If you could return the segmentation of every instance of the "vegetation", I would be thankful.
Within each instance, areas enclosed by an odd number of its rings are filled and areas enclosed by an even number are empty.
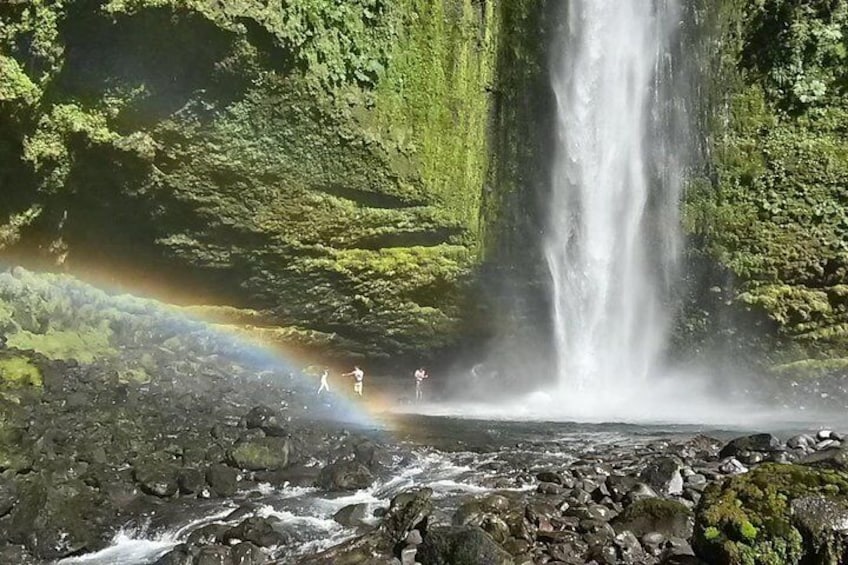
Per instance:
[[[804,537],[794,522],[790,506],[791,501],[810,495],[835,496],[843,498],[848,494],[848,476],[837,471],[793,465],[765,464],[748,473],[708,486],[696,511],[695,544],[698,554],[712,563],[748,565],[788,565],[800,563],[805,554]]]
[[[724,279],[736,281],[729,298],[737,310],[763,314],[766,320],[758,328],[777,335],[778,341],[756,350],[770,366],[781,366],[801,360],[818,361],[844,357],[848,339],[848,314],[843,283],[848,272],[848,220],[845,188],[848,184],[848,111],[846,57],[848,50],[848,1],[760,0],[756,2],[723,2],[715,31],[718,67],[711,70],[715,113],[711,122],[709,182],[694,182],[688,198],[686,216],[696,255],[702,253],[718,265]]]

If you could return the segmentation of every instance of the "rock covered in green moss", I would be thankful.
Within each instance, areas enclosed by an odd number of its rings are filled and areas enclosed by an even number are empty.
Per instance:
[[[765,464],[748,473],[728,479],[722,483],[714,483],[706,489],[696,511],[694,546],[699,556],[711,563],[752,565],[791,564],[811,562],[836,564],[843,562],[832,556],[842,551],[846,512],[826,515],[819,510],[823,508],[845,508],[848,501],[848,474],[836,471],[795,465]],[[830,556],[818,561],[806,561],[818,556]]]
[[[848,294],[844,282],[848,267],[848,202],[844,188],[848,183],[848,138],[843,125],[848,121],[846,38],[848,34],[848,4],[845,0],[804,2],[789,0],[764,0],[757,2],[731,0],[706,4],[710,52],[703,76],[711,117],[702,125],[709,130],[705,177],[692,182],[686,198],[685,221],[692,245],[689,252],[705,280],[699,302],[700,314],[689,316],[688,327],[703,325],[703,340],[728,337],[743,358],[790,375],[817,375],[843,372],[848,365]],[[736,328],[719,327],[721,320],[732,320]]]
[[[499,43],[506,25],[523,25],[516,13],[533,12],[533,6],[457,0],[443,2],[366,0],[339,3],[305,0],[270,5],[251,1],[102,0],[3,4],[0,8],[0,108],[2,181],[13,193],[0,204],[0,246],[18,257],[41,251],[68,269],[108,269],[110,279],[138,282],[154,278],[155,288],[188,288],[187,296],[258,310],[265,324],[288,327],[303,338],[341,352],[377,356],[400,353],[419,354],[456,344],[467,314],[464,299],[483,254],[485,220],[483,199],[494,148],[491,133],[499,59],[511,51]]]
[[[655,498],[646,498],[635,501],[625,508],[623,512],[614,519],[612,523],[617,532],[630,531],[638,537],[654,532],[660,533],[667,537],[673,537],[687,539],[692,535],[692,512],[680,502],[674,500]]]

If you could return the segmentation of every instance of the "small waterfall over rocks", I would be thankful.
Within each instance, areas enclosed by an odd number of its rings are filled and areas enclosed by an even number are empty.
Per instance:
[[[568,0],[559,45],[554,47],[552,81],[557,103],[557,141],[545,251],[550,273],[559,390],[557,394],[570,409],[584,413],[626,400],[645,387],[660,362],[667,337],[670,314],[667,298],[675,273],[679,244],[679,210],[683,165],[679,113],[681,93],[677,92],[672,53],[680,30],[680,8],[676,0]]]

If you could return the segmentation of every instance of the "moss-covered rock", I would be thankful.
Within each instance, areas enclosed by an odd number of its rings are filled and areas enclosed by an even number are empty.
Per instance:
[[[343,352],[363,355],[424,354],[455,344],[466,317],[465,298],[484,253],[484,228],[493,214],[484,214],[484,191],[494,153],[495,84],[514,85],[500,61],[510,50],[500,43],[502,36],[519,37],[527,15],[538,8],[535,2],[506,3],[357,0],[344,3],[300,0],[279,5],[251,1],[77,0],[62,2],[5,3],[0,9],[0,124],[3,128],[1,183],[12,196],[0,203],[0,248],[14,258],[38,253],[70,270],[105,272],[110,279],[166,291],[182,287],[186,297],[260,311],[263,324],[286,327],[300,339]]]
[[[710,116],[703,125],[708,131],[705,178],[692,182],[687,198],[685,220],[691,243],[690,254],[704,280],[699,301],[701,314],[689,315],[689,328],[703,323],[701,338],[708,341],[719,335],[738,345],[739,354],[786,373],[803,374],[844,371],[848,339],[848,304],[843,283],[848,272],[848,223],[845,188],[848,184],[848,139],[844,125],[848,121],[847,68],[848,4],[844,0],[807,2],[789,0],[739,1],[727,0],[706,6],[711,63],[704,63]],[[726,322],[749,330],[746,335],[720,326]]]
[[[694,545],[699,556],[711,563],[756,565],[798,564],[823,553],[821,536],[831,537],[842,535],[835,531],[817,530],[814,540],[810,533],[810,520],[798,520],[797,512],[793,511],[793,502],[813,497],[823,497],[840,506],[848,502],[848,475],[842,472],[793,465],[765,464],[749,472],[709,486],[705,491],[696,511],[696,519]],[[815,561],[834,564],[840,561]]]
[[[652,532],[658,532],[667,537],[689,538],[692,533],[692,512],[685,506],[679,502],[672,500],[656,498],[646,498],[635,501],[625,508],[623,512],[613,520],[612,525],[619,533],[627,530],[640,537]]]

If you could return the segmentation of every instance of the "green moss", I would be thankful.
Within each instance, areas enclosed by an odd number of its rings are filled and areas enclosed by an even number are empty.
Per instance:
[[[110,333],[109,329],[83,331],[51,329],[44,333],[35,333],[24,331],[9,336],[8,345],[23,350],[32,350],[42,354],[51,359],[75,359],[84,363],[89,363],[98,358],[115,356],[118,352],[110,346]]]
[[[42,376],[40,370],[32,362],[25,358],[21,357],[13,357],[11,358],[0,359],[0,382],[5,387],[17,388],[24,387],[42,387]]]
[[[827,3],[802,3],[783,0],[765,0],[753,3],[729,0],[709,8],[718,22],[709,32],[715,47],[710,75],[705,77],[714,111],[710,120],[708,177],[693,183],[687,196],[685,224],[695,246],[693,255],[705,257],[714,264],[715,283],[735,282],[726,300],[733,309],[713,319],[730,319],[753,330],[750,335],[733,334],[734,341],[748,340],[750,353],[766,367],[778,365],[785,371],[796,361],[844,358],[848,349],[848,310],[838,288],[848,273],[848,202],[844,189],[848,182],[848,140],[844,124],[848,122],[845,61],[848,32],[848,5],[843,1]],[[706,333],[721,334],[726,330],[712,325]],[[771,336],[768,342],[761,341],[758,332]]]
[[[791,465],[765,464],[746,474],[729,479],[722,483],[714,483],[707,488],[696,511],[695,546],[699,555],[711,562],[737,564],[799,564],[805,553],[802,536],[792,521],[790,501],[799,497],[816,494],[844,497],[848,496],[848,475],[836,471]]]

